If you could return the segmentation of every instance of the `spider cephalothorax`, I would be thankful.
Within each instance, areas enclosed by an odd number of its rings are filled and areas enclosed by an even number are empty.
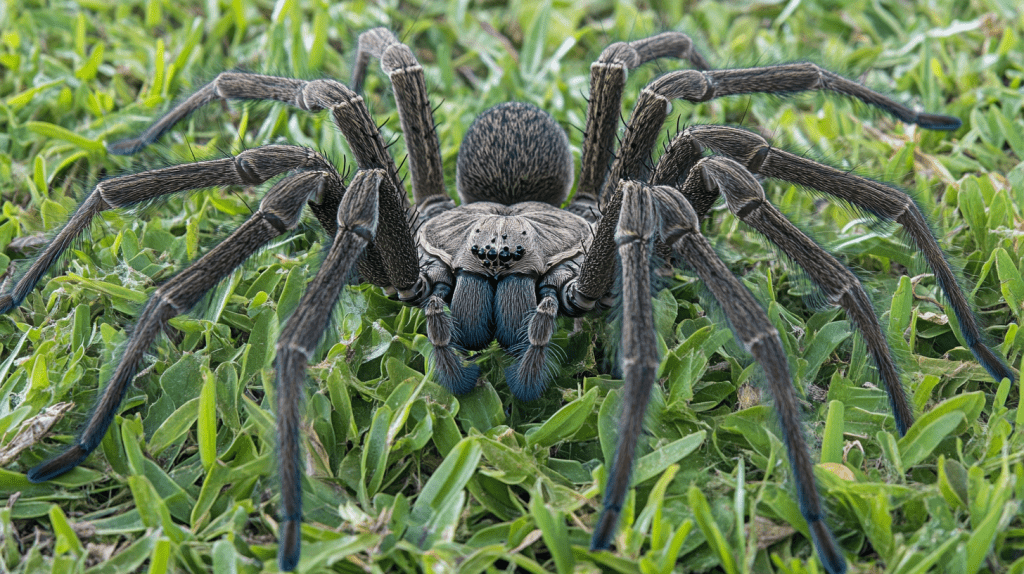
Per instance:
[[[459,153],[457,169],[458,207],[445,189],[441,154],[423,72],[410,50],[384,28],[361,34],[352,87],[330,80],[307,80],[224,72],[137,137],[107,146],[113,153],[135,153],[195,110],[217,99],[277,100],[311,112],[327,110],[349,144],[359,169],[348,184],[322,154],[293,145],[268,145],[227,157],[102,180],[13,289],[0,295],[0,312],[15,308],[95,214],[187,189],[261,183],[282,175],[264,197],[257,212],[221,244],[156,290],[143,310],[116,369],[80,436],[64,453],[29,470],[28,479],[39,483],[69,471],[98,446],[150,344],[174,316],[185,312],[232,270],[273,238],[295,228],[307,203],[333,241],[319,271],[281,332],[276,357],[281,494],[279,559],[282,570],[292,570],[299,560],[302,508],[299,406],[305,372],[351,269],[403,302],[423,308],[435,379],[456,395],[473,390],[481,370],[463,354],[485,348],[494,340],[515,359],[504,375],[514,395],[529,400],[544,392],[552,361],[548,352],[557,317],[597,312],[614,296],[621,298],[621,369],[625,384],[619,444],[609,466],[603,511],[594,526],[592,549],[609,547],[628,488],[637,440],[659,364],[650,292],[651,258],[657,250],[693,270],[722,309],[739,343],[760,364],[775,400],[800,506],[823,566],[832,574],[845,571],[846,559],[826,525],[800,423],[787,360],[777,331],[750,292],[729,272],[699,230],[699,219],[721,195],[734,215],[758,231],[804,269],[829,303],[842,307],[863,337],[892,403],[897,431],[905,435],[914,417],[880,326],[858,278],[781,215],[765,197],[758,178],[776,178],[812,188],[902,226],[924,255],[957,316],[961,333],[979,361],[997,379],[1015,376],[982,341],[978,324],[920,210],[903,191],[773,148],[756,133],[710,124],[681,130],[651,170],[647,165],[673,99],[698,102],[733,94],[825,90],[853,97],[924,128],[950,130],[961,125],[955,117],[918,113],[843,77],[806,63],[733,70],[711,70],[684,34],[672,32],[607,48],[593,65],[579,179],[573,197],[573,162],[565,132],[544,112],[527,104],[505,103],[483,113],[468,131]],[[377,127],[359,94],[370,58],[378,58],[393,87],[409,159],[413,206]],[[627,71],[656,58],[683,58],[697,69],[666,73],[643,88],[613,158]]]

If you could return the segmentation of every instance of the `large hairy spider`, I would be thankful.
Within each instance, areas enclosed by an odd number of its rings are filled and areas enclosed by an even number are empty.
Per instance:
[[[401,302],[424,309],[434,378],[456,396],[476,386],[480,368],[466,356],[496,341],[515,360],[505,374],[511,392],[522,401],[538,398],[547,386],[556,318],[598,312],[621,298],[621,368],[625,383],[621,433],[591,545],[595,550],[609,547],[629,485],[635,449],[659,363],[651,300],[652,258],[657,254],[693,269],[719,304],[739,342],[763,368],[778,411],[801,509],[822,564],[832,574],[846,571],[846,560],[825,523],[787,361],[779,335],[754,297],[728,270],[699,231],[699,221],[722,194],[730,210],[801,266],[830,304],[841,306],[863,337],[887,391],[900,435],[913,424],[913,415],[880,324],[857,277],[793,225],[765,197],[758,178],[777,178],[811,188],[903,227],[927,260],[955,313],[963,338],[994,379],[1013,378],[1011,370],[983,343],[977,322],[921,211],[903,191],[773,148],[755,132],[715,125],[691,126],[675,136],[652,170],[647,162],[674,99],[699,103],[727,95],[825,90],[850,96],[927,129],[952,130],[961,125],[957,118],[917,112],[816,65],[805,63],[712,71],[684,33],[671,32],[606,48],[592,67],[579,181],[568,205],[575,179],[567,134],[544,111],[523,103],[504,103],[482,113],[467,131],[457,161],[458,206],[449,196],[422,69],[409,49],[383,28],[361,34],[352,86],[331,80],[308,81],[236,72],[222,73],[137,137],[107,146],[112,153],[131,154],[141,150],[199,108],[217,100],[273,100],[313,113],[328,109],[352,150],[358,169],[347,185],[335,167],[317,151],[292,145],[266,145],[226,158],[158,169],[102,180],[12,290],[0,296],[0,312],[17,306],[96,214],[186,190],[237,184],[258,184],[283,175],[264,196],[257,211],[223,242],[156,290],[143,309],[111,379],[76,441],[63,453],[29,470],[28,479],[37,483],[59,476],[82,462],[99,445],[150,345],[173,317],[188,311],[215,285],[273,238],[295,229],[307,204],[333,241],[320,269],[280,334],[276,359],[281,493],[279,562],[282,570],[293,570],[299,560],[302,508],[299,412],[305,372],[351,269]],[[407,149],[413,201],[411,205],[395,164],[359,93],[371,58],[379,59],[392,84]],[[643,88],[615,153],[623,91],[628,70],[658,58],[681,58],[697,69],[666,73]]]

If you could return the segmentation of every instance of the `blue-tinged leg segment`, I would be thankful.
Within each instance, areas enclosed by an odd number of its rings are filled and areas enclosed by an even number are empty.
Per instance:
[[[515,363],[505,371],[507,382],[514,396],[521,400],[528,401],[537,399],[545,390],[551,377],[553,362],[550,351],[550,340],[557,326],[556,319],[558,310],[557,295],[554,289],[548,288],[542,291],[544,297],[529,321],[527,332],[527,347],[524,353],[516,359]]]
[[[298,519],[291,518],[287,519],[283,519],[279,527],[279,548],[278,557],[279,569],[283,572],[289,572],[294,571],[301,557],[301,518]]]
[[[978,334],[972,330],[961,327],[961,332],[970,350],[977,360],[997,382],[1001,382],[1004,377],[1014,382],[1016,377],[1012,370],[1007,366],[1001,357],[997,355],[986,345],[980,341]],[[960,316],[970,312],[953,306],[959,325],[965,325],[969,321],[973,324],[973,316]],[[945,293],[949,292],[940,280],[940,286]]]
[[[443,298],[449,290],[448,285],[439,285],[434,288],[433,293],[426,303],[424,309],[427,321],[427,336],[434,348],[431,357],[435,380],[455,396],[467,393],[473,389],[480,374],[480,367],[475,364],[464,364],[464,360],[452,346],[453,330],[453,319],[446,309]]]
[[[95,447],[88,448],[88,445],[76,444],[69,448],[62,454],[32,468],[27,474],[28,480],[33,483],[39,483],[47,481],[57,477],[69,471],[77,466],[86,459]]]
[[[498,283],[494,298],[495,304],[495,320],[496,324],[495,337],[505,351],[514,353],[527,342],[527,334],[526,329],[530,316],[536,308],[537,303],[536,290],[536,280],[522,275],[512,275],[502,278]]]
[[[466,350],[475,351],[485,349],[494,338],[495,327],[494,310],[495,286],[484,276],[460,272],[456,279],[456,284],[452,296],[450,308],[455,330],[451,337],[455,345]]]
[[[35,483],[44,482],[70,471],[86,459],[99,445],[113,420],[118,408],[126,393],[130,382],[134,379],[138,364],[150,341],[137,341],[134,335],[120,363],[98,402],[93,413],[80,434],[76,442],[61,454],[30,469],[27,475],[29,481]],[[159,303],[155,305],[152,298],[143,311],[139,325],[146,325],[146,321],[161,311]],[[143,329],[136,327],[136,333]]]
[[[819,518],[813,522],[808,521],[811,537],[819,558],[828,574],[845,574],[847,570],[847,562],[841,552],[838,552],[839,547],[830,530],[825,523],[823,519]]]
[[[901,224],[913,239],[935,273],[936,282],[944,293],[957,319],[962,337],[978,361],[997,382],[1006,377],[1012,381],[1017,379],[1011,369],[982,340],[982,332],[966,298],[935,240],[933,234],[924,217],[915,204],[911,203],[902,215],[896,218],[897,223]]]
[[[435,347],[432,356],[434,368],[434,375],[437,382],[454,395],[463,395],[473,390],[480,375],[480,368],[476,363],[464,364],[461,357],[449,347]]]

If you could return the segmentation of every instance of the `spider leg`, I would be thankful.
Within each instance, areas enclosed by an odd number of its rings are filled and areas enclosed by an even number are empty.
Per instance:
[[[657,214],[652,196],[646,186],[634,181],[625,181],[618,184],[619,195],[625,198],[621,215],[618,219],[614,237],[621,263],[622,283],[622,351],[621,362],[624,381],[620,431],[616,450],[609,469],[602,514],[594,530],[591,545],[592,550],[607,548],[611,542],[628,488],[637,444],[659,363],[657,353],[650,288],[650,262],[657,223]],[[592,249],[583,266],[595,255]]]
[[[812,90],[830,91],[850,96],[879,108],[905,122],[914,123],[928,129],[954,130],[962,124],[958,118],[935,114],[919,113],[857,83],[810,63],[799,63],[743,69],[695,71],[687,70],[671,72],[654,80],[643,89],[628,123],[619,150],[601,194],[602,212],[608,213],[604,206],[614,200],[609,197],[615,190],[616,182],[624,178],[646,179],[646,161],[649,157],[670,109],[671,100],[678,99],[693,102],[702,102],[729,95],[753,93],[789,93]]]
[[[177,192],[226,185],[256,185],[282,173],[301,168],[323,170],[333,169],[321,155],[309,149],[291,145],[269,145],[245,151],[233,157],[180,165],[111,178],[99,182],[70,218],[9,292],[0,294],[0,313],[5,313],[18,306],[49,269],[90,225],[92,218],[103,211],[131,206]]]
[[[297,173],[280,181],[265,195],[258,210],[232,234],[208,253],[156,290],[144,307],[117,367],[77,440],[61,454],[32,468],[26,475],[31,482],[42,482],[63,474],[78,465],[97,447],[113,419],[146,351],[171,318],[187,312],[212,288],[239,265],[273,238],[296,227],[305,203],[328,187],[338,188],[343,185],[337,172],[329,165],[322,169]]]
[[[463,359],[453,346],[453,334],[454,328],[453,319],[444,301],[451,288],[447,285],[438,283],[424,307],[428,340],[433,345],[432,360],[437,381],[454,395],[466,394],[474,388],[480,373],[480,367],[474,363],[465,366]]]
[[[409,47],[399,42],[391,31],[384,28],[375,28],[359,35],[357,56],[351,86],[357,92],[362,92],[367,67],[371,57],[380,59],[382,69],[391,81],[407,152],[414,202],[421,211],[432,201],[451,201],[445,189],[443,169],[438,138],[436,133],[432,109],[427,92],[423,69]]]
[[[310,283],[294,312],[287,320],[277,344],[276,367],[277,374],[278,444],[282,501],[280,515],[278,560],[281,571],[292,571],[297,564],[300,556],[302,511],[300,425],[300,407],[302,403],[302,388],[308,363],[330,320],[331,310],[337,302],[350,270],[363,251],[373,240],[378,228],[379,198],[397,194],[384,170],[358,171],[341,200],[337,217],[338,231],[325,260],[315,277]]]
[[[580,179],[575,198],[595,206],[611,159],[620,118],[621,101],[628,71],[657,58],[666,57],[686,59],[695,67],[702,70],[710,69],[709,65],[696,49],[688,36],[679,32],[667,32],[629,43],[619,42],[608,46],[591,66],[590,93],[586,115],[586,124],[582,154]]]
[[[394,195],[397,206],[390,196],[381,198],[378,242],[367,249],[369,265],[361,265],[360,269],[371,272],[370,281],[387,289],[396,290],[402,301],[425,297],[425,285],[420,281],[418,260],[407,217],[410,208],[406,192],[397,174],[397,170],[378,129],[367,109],[363,98],[346,86],[334,80],[320,80],[306,81],[288,78],[224,71],[212,81],[175,107],[137,137],[107,145],[109,152],[117,154],[133,154],[154,141],[176,124],[201,107],[216,100],[263,100],[284,102],[310,112],[330,110],[335,123],[343,134],[360,169],[384,169],[399,193]],[[394,258],[384,258],[377,252],[378,248],[393,254]],[[317,219],[323,221],[331,218],[320,212]],[[391,244],[386,250],[382,243]]]
[[[1017,377],[997,354],[984,344],[982,331],[971,309],[970,303],[960,286],[924,216],[915,202],[904,191],[772,147],[760,136],[743,129],[718,126],[693,126],[680,135],[690,134],[695,145],[714,150],[737,160],[754,173],[791,182],[806,187],[818,190],[856,206],[884,220],[898,222],[910,236],[935,274],[937,282],[952,307],[964,339],[977,360],[997,381],[1007,378],[1013,381]]]
[[[763,189],[751,173],[737,162],[724,156],[713,156],[701,160],[694,166],[700,176],[688,178],[687,184],[700,187],[714,194],[721,192],[726,198],[730,210],[738,217],[770,240],[806,271],[811,280],[820,288],[830,303],[840,305],[861,333],[887,391],[898,431],[902,437],[913,423],[913,412],[883,332],[866,293],[855,275],[791,223],[765,197]],[[686,195],[688,190],[684,188],[682,192]]]
[[[653,191],[661,221],[660,240],[670,245],[697,274],[722,308],[739,343],[751,353],[764,370],[775,404],[788,453],[802,515],[806,521],[820,560],[829,574],[840,574],[846,571],[846,560],[824,520],[824,513],[816,486],[810,454],[802,433],[798,405],[784,350],[777,331],[752,295],[718,258],[709,242],[699,232],[699,219],[681,193],[672,187],[653,187]],[[702,178],[698,172],[692,172],[689,179]]]
[[[542,297],[526,327],[525,350],[521,350],[513,365],[505,370],[506,380],[514,396],[521,400],[528,401],[537,399],[546,388],[551,374],[551,364],[548,354],[550,350],[550,340],[557,328],[556,320],[558,312],[557,290],[549,286],[542,286],[540,292]]]

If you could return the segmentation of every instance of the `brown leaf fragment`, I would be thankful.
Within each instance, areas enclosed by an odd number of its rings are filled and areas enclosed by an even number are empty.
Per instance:
[[[6,466],[18,458],[23,451],[31,447],[41,440],[74,404],[70,402],[61,402],[45,409],[38,414],[23,422],[18,429],[16,435],[0,449],[0,466]]]

